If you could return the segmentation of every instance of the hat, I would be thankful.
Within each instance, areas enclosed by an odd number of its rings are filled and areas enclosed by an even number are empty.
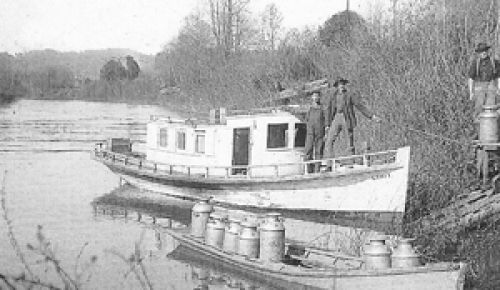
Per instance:
[[[337,86],[341,83],[345,84],[349,83],[349,80],[343,78],[339,78],[334,82],[333,86],[335,87],[339,87]]]
[[[475,50],[475,52],[479,53],[482,52],[489,50],[491,46],[490,46],[485,43],[482,42],[478,44]]]

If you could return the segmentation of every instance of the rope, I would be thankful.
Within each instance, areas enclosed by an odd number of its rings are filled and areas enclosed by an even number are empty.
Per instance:
[[[384,119],[381,120],[388,124],[402,129],[405,130],[420,134],[430,138],[437,139],[451,143],[459,145],[465,147],[470,147],[475,145],[471,142],[468,142],[460,141],[442,136],[443,135],[439,135],[412,128],[408,126],[395,124],[388,121]]]

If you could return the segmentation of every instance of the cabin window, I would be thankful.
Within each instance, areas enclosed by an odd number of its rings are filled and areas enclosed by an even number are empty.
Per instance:
[[[284,123],[280,124],[269,124],[268,127],[267,144],[267,148],[286,148],[288,143],[288,123]]]
[[[306,124],[304,123],[296,123],[295,126],[295,130],[294,147],[305,147],[306,134],[307,134]]]
[[[195,133],[195,152],[198,153],[205,153],[205,131],[203,130],[196,130]]]
[[[168,143],[168,132],[167,128],[160,128],[159,135],[159,146],[162,147],[167,147]]]
[[[176,145],[177,149],[181,150],[185,150],[186,140],[186,133],[183,131],[177,131],[176,136]]]

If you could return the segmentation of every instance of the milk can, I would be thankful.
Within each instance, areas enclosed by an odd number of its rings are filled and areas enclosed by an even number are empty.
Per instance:
[[[229,253],[237,253],[238,244],[239,240],[239,236],[241,229],[240,220],[235,218],[229,218],[225,229],[223,245],[223,250]]]
[[[207,227],[205,234],[205,243],[208,245],[220,248],[222,248],[222,243],[224,240],[224,230],[226,226],[224,223],[224,216],[215,212],[210,214],[210,219],[208,220]]]
[[[268,213],[260,227],[260,244],[259,259],[266,261],[276,261],[274,262],[282,261],[284,257],[285,247],[285,229],[282,218],[280,213]]]
[[[365,265],[366,269],[385,269],[391,267],[391,253],[389,247],[385,243],[386,237],[382,236],[370,238],[370,243],[365,246],[364,251],[364,257]]]
[[[494,143],[498,141],[498,114],[496,105],[487,105],[483,107],[483,112],[480,113],[479,118],[480,125],[479,128],[479,141],[487,143]]]
[[[192,209],[191,226],[191,235],[199,238],[203,238],[206,230],[206,226],[209,218],[209,216],[213,209],[212,205],[208,204],[208,199],[204,199],[194,205]]]
[[[407,238],[403,238],[398,241],[397,247],[393,250],[391,259],[392,263],[392,267],[397,268],[404,268],[415,267],[420,266],[419,257],[415,252],[411,244],[415,239]]]
[[[252,258],[258,258],[259,252],[259,234],[257,230],[257,224],[254,222],[245,220],[247,221],[242,222],[241,225],[242,229],[239,237],[238,248],[238,254]]]

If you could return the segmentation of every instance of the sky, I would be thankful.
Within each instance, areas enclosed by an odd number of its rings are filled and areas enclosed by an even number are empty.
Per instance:
[[[94,49],[117,48],[129,48],[147,54],[154,54],[160,51],[165,44],[176,36],[186,16],[196,10],[206,10],[208,0],[0,0],[0,52],[14,53],[47,48],[63,51],[80,51]],[[249,9],[254,15],[258,15],[270,3],[275,3],[283,17],[282,27],[286,29],[295,28],[301,29],[307,26],[318,27],[332,15],[345,9],[347,0],[250,0]],[[350,0],[350,9],[362,13],[364,3],[378,0]]]

